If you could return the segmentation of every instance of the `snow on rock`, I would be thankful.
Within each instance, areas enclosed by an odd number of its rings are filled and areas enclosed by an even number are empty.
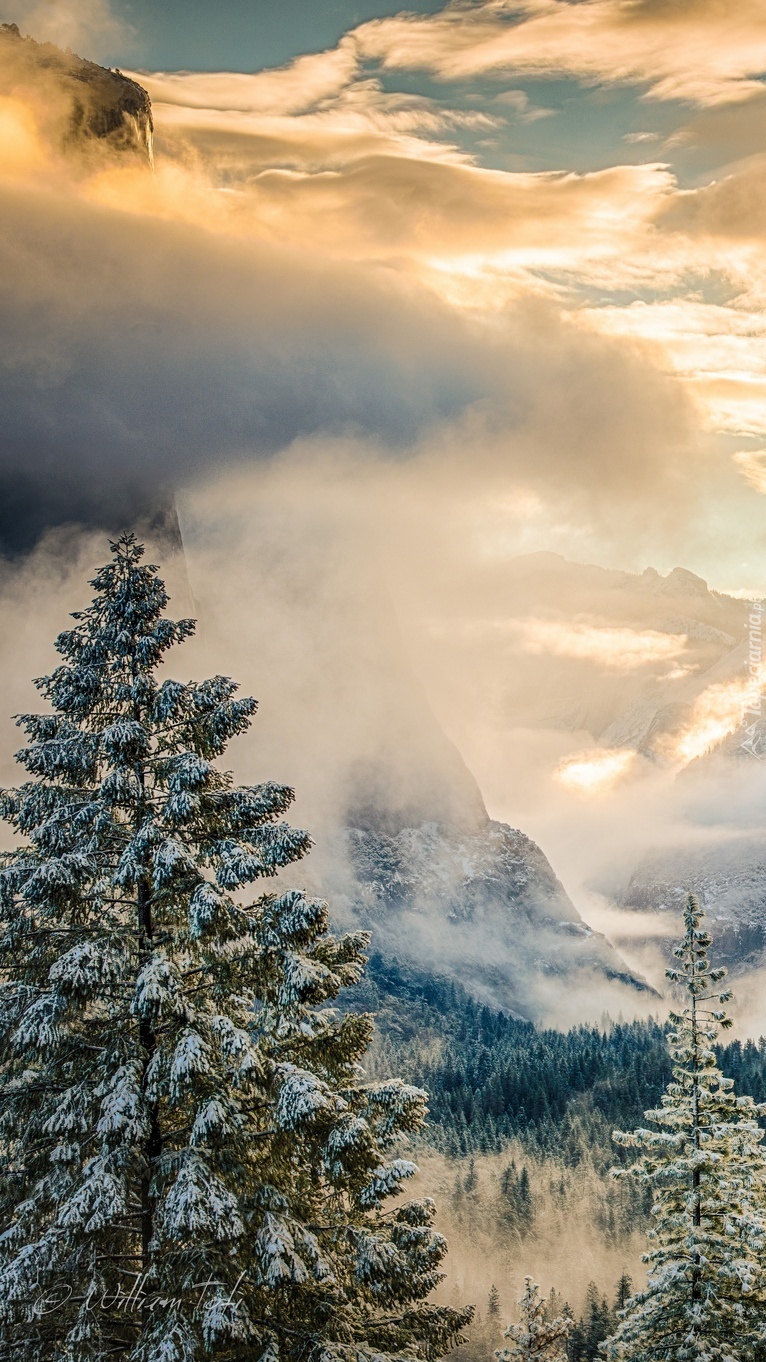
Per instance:
[[[592,931],[582,919],[540,848],[525,833],[485,817],[483,821],[458,825],[427,821],[398,829],[349,826],[345,832],[345,851],[354,876],[345,896],[345,908],[359,924],[373,932],[372,948],[456,975],[476,996],[524,1016],[551,1016],[552,991],[567,985],[582,988],[609,985],[634,997],[647,986],[631,972],[604,937]]]

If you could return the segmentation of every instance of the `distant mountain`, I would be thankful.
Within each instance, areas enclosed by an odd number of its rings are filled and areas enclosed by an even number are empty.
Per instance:
[[[1,24],[0,29],[0,69],[5,93],[28,99],[36,103],[44,130],[63,148],[85,148],[91,144],[134,155],[148,165],[152,160],[153,122],[149,95],[141,85],[116,70],[108,69],[48,43],[41,43],[21,34],[16,24]]]
[[[489,818],[475,781],[425,706],[416,729],[376,762],[356,767],[342,828],[330,838],[329,893],[336,913],[346,921],[373,931],[373,949],[459,980],[473,996],[520,1017],[566,1022],[606,1010],[635,1009],[641,995],[654,996],[646,982],[630,970],[609,942],[584,923],[540,848],[522,832]],[[344,866],[343,879],[338,879],[337,865]]]
[[[658,933],[653,937],[647,923],[647,939],[663,946],[665,955],[670,956],[671,940],[665,935],[663,918],[668,914],[676,925],[687,896],[692,891],[706,910],[708,928],[713,936],[712,957],[738,974],[763,965],[766,955],[766,837],[712,835],[709,842],[701,844],[699,839],[647,855],[633,871],[621,906],[658,917]]]
[[[594,1013],[587,997],[590,990],[601,996],[600,1010],[635,1004],[638,994],[651,992],[645,982],[632,973],[604,937],[592,931],[582,920],[540,848],[522,832],[487,818],[479,825],[460,828],[427,821],[397,830],[350,826],[346,831],[346,849],[356,879],[349,898],[355,920],[373,931],[374,948],[440,969],[461,981],[472,995],[523,1018],[568,1018]]]
[[[679,731],[690,718],[695,700],[707,687],[745,676],[749,603],[711,590],[702,578],[679,566],[664,576],[651,567],[639,574],[569,562],[558,554],[545,552],[522,556],[505,565],[502,579],[503,645],[508,661],[503,707],[509,726],[584,731],[603,746],[631,746],[651,757],[661,752],[667,735]],[[536,629],[541,625],[559,627],[562,636],[554,652],[538,644],[530,620]],[[625,647],[636,647],[632,660],[621,656],[621,636]],[[591,650],[582,641],[583,630],[590,630]],[[662,635],[667,636],[667,650],[662,649]],[[599,635],[605,647],[599,652]]]

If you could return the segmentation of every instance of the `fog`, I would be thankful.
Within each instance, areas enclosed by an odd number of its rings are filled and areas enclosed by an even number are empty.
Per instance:
[[[690,780],[672,766],[639,754],[629,773],[596,792],[568,787],[557,778],[563,759],[599,748],[598,739],[578,726],[545,725],[536,709],[542,681],[570,704],[612,670],[601,658],[575,658],[579,680],[557,650],[541,654],[495,648],[454,630],[455,599],[449,553],[407,571],[421,547],[395,512],[404,493],[413,517],[413,490],[409,470],[387,464],[359,465],[346,446],[298,449],[268,465],[220,475],[177,497],[184,552],[161,536],[148,544],[151,559],[160,562],[170,588],[172,613],[199,617],[198,635],[167,661],[170,675],[233,674],[261,703],[252,731],[231,745],[230,760],[239,779],[279,778],[297,789],[293,820],[314,834],[316,850],[297,874],[313,890],[331,894],[336,922],[347,924],[354,883],[340,829],[371,797],[378,811],[392,810],[396,825],[416,826],[433,817],[459,827],[458,849],[483,795],[490,816],[521,829],[539,843],[584,921],[615,944],[627,966],[662,992],[667,949],[679,931],[679,917],[623,907],[630,876],[644,857],[681,846],[702,853],[756,833],[763,794],[764,764],[751,760]],[[37,704],[30,680],[54,663],[52,641],[71,610],[88,600],[87,579],[107,554],[106,536],[99,531],[61,530],[49,532],[33,552],[5,566],[0,584],[0,630],[14,645],[4,653],[2,688],[6,716]],[[449,928],[422,903],[409,914],[376,922],[377,946],[470,978],[472,969],[506,960],[512,975],[527,968],[519,939],[513,956],[493,920]],[[664,1006],[654,993],[640,996],[591,976],[573,980],[569,991],[535,973],[526,986],[532,1014],[563,1026],[610,1015],[653,1015]],[[518,618],[518,573],[523,570],[523,616],[544,618],[549,560],[510,560],[507,570],[506,621]],[[590,618],[614,629],[589,568],[584,588],[578,566],[558,563],[555,574],[569,583],[569,596],[557,598],[562,622],[582,616],[582,592],[590,593]],[[465,577],[460,608],[476,620],[503,603],[493,562],[493,600],[478,564],[473,597]],[[736,982],[741,1034],[762,1024],[756,988]],[[651,645],[643,684],[657,706],[656,683],[669,661]],[[11,756],[17,732],[6,717],[1,727],[4,782],[15,778]],[[627,608],[639,640],[644,637],[630,579]],[[717,606],[721,624],[739,620],[740,602]],[[691,665],[695,648],[712,646],[706,637],[679,652]],[[622,700],[627,704],[635,693],[637,662]],[[552,959],[559,945],[552,937],[545,948]],[[669,606],[660,596],[660,621]],[[525,704],[531,716],[519,727]]]
[[[540,1161],[513,1143],[499,1156],[480,1155],[472,1161],[478,1185],[470,1195],[455,1196],[455,1189],[468,1173],[469,1160],[451,1160],[427,1153],[418,1159],[420,1172],[413,1186],[436,1197],[439,1213],[437,1223],[448,1239],[447,1278],[438,1295],[452,1303],[469,1300],[477,1304],[477,1317],[470,1332],[480,1337],[487,1327],[486,1306],[490,1285],[496,1284],[500,1298],[500,1328],[517,1319],[517,1302],[523,1291],[526,1274],[540,1284],[542,1296],[556,1289],[578,1314],[582,1309],[588,1284],[593,1281],[611,1301],[619,1275],[627,1271],[637,1288],[646,1273],[640,1258],[646,1242],[640,1233],[610,1235],[604,1222],[607,1199],[619,1205],[621,1186],[598,1174],[586,1160],[573,1168],[550,1157]],[[536,1214],[533,1232],[523,1239],[503,1224],[499,1181],[503,1170],[513,1157],[518,1168],[527,1167]],[[499,1339],[490,1346],[502,1346]]]

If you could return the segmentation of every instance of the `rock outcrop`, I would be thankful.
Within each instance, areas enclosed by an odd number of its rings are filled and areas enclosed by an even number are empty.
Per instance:
[[[396,747],[356,767],[347,785],[350,793],[341,828],[326,835],[322,887],[342,925],[361,927],[372,932],[372,950],[457,978],[475,996],[514,1015],[551,1022],[598,1017],[603,1010],[634,1011],[653,995],[643,979],[631,971],[605,937],[593,931],[582,919],[540,847],[521,831],[489,817],[476,781],[423,702],[416,705],[417,690],[413,682],[411,728],[401,719]]]
[[[149,95],[142,86],[119,71],[108,69],[48,43],[41,43],[21,34],[16,24],[2,24],[0,28],[0,72],[5,93],[14,94],[37,103],[49,132],[63,147],[85,148],[90,143],[135,156],[148,165],[152,163],[153,122]]]
[[[518,1016],[553,1019],[568,1016],[567,994],[572,1014],[588,1012],[588,991],[600,998],[603,1007],[636,1004],[638,994],[648,992],[645,982],[631,972],[608,942],[584,923],[540,848],[521,831],[485,817],[483,823],[458,826],[426,821],[394,831],[391,827],[349,826],[345,832],[346,852],[355,877],[348,895],[356,922],[372,931],[374,947],[385,954],[403,956],[455,976],[476,996]]]

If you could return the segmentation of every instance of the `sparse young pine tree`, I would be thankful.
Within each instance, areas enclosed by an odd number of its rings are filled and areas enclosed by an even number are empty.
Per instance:
[[[510,1325],[504,1335],[510,1342],[504,1349],[496,1351],[495,1355],[499,1362],[566,1362],[566,1339],[572,1327],[572,1319],[564,1316],[553,1319],[546,1318],[546,1301],[540,1298],[538,1285],[527,1275],[524,1293],[518,1302],[520,1314],[518,1323]]]
[[[750,1362],[766,1321],[763,1304],[764,1285],[766,1168],[758,1119],[766,1110],[747,1096],[735,1096],[732,1082],[719,1071],[714,1046],[721,1031],[732,1024],[721,1009],[731,995],[717,989],[726,971],[709,967],[710,936],[701,928],[702,912],[694,896],[689,897],[684,914],[685,936],[675,951],[680,967],[667,971],[669,979],[684,988],[688,1001],[682,1013],[671,1013],[673,1076],[663,1095],[661,1107],[645,1114],[656,1130],[641,1129],[613,1136],[619,1144],[643,1151],[633,1170],[653,1191],[651,1247],[644,1260],[650,1265],[647,1286],[627,1302],[620,1325],[603,1347],[609,1362]]]
[[[499,1292],[495,1284],[492,1284],[489,1292],[487,1304],[487,1312],[488,1316],[497,1316],[500,1310],[500,1303]]]
[[[386,1203],[415,1168],[396,1156],[396,1142],[423,1121],[425,1094],[396,1080],[365,1084],[358,1065],[371,1037],[371,1018],[338,1013],[325,1005],[363,971],[364,934],[330,935],[326,906],[293,890],[246,902],[245,887],[304,856],[310,839],[282,821],[293,791],[273,783],[240,788],[214,764],[232,737],[247,728],[256,707],[224,676],[194,684],[156,678],[166,650],[191,634],[194,622],[165,619],[167,596],[155,567],[141,565],[143,549],[130,534],[112,545],[112,560],[94,577],[94,601],[56,641],[63,663],[37,684],[52,710],[19,718],[30,743],[18,756],[31,779],[2,795],[2,812],[22,840],[0,869],[0,1360],[9,1362],[191,1362],[204,1356],[231,1362],[357,1362],[374,1357],[435,1358],[454,1343],[471,1313],[426,1303],[445,1251],[429,1202]]]

